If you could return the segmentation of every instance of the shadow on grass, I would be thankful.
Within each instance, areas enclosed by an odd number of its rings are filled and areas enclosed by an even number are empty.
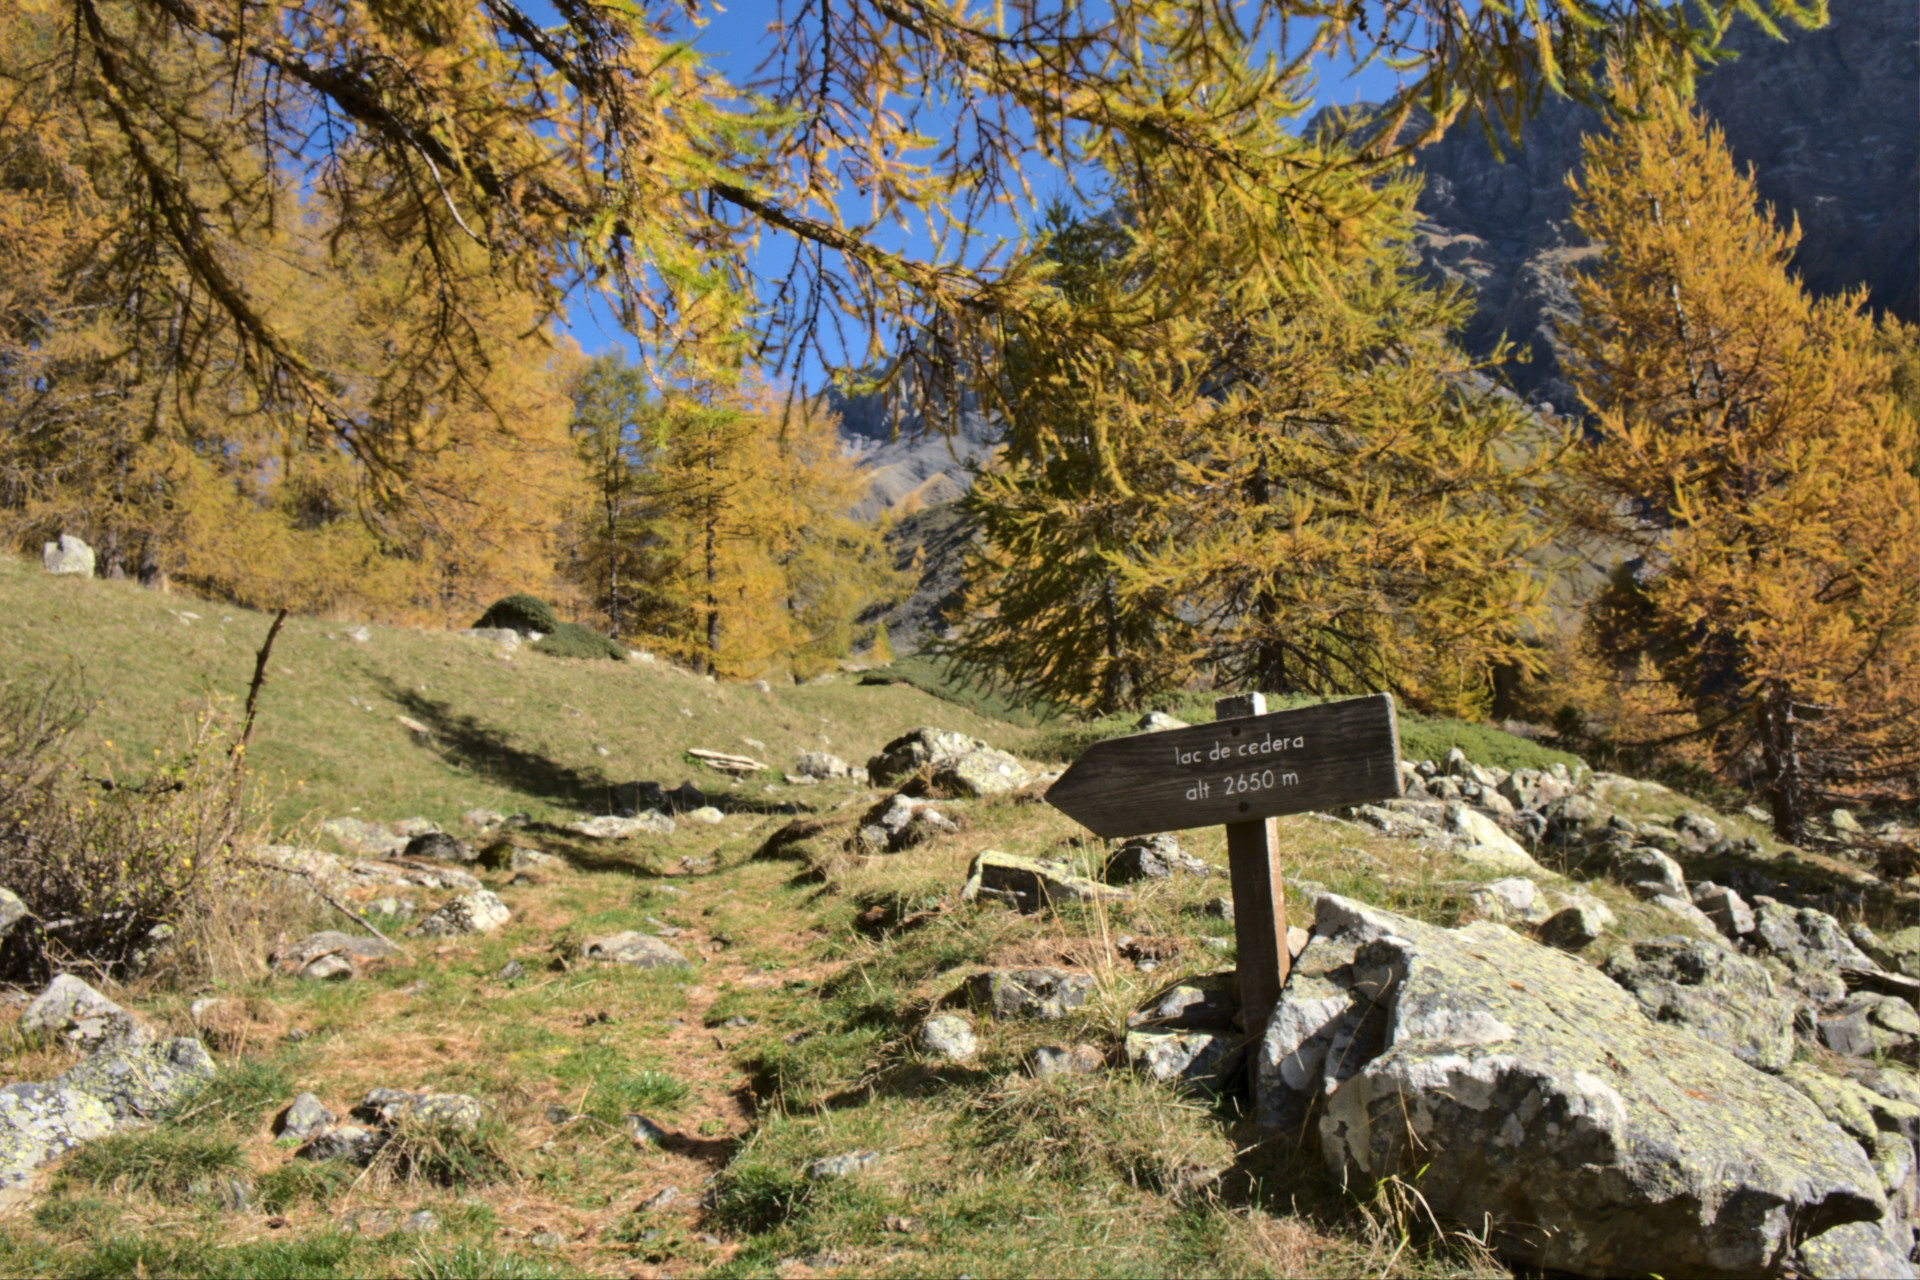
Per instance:
[[[431,732],[429,748],[450,764],[469,770],[490,781],[556,805],[607,811],[611,801],[611,784],[597,768],[581,769],[511,743],[504,731],[487,725],[475,717],[454,711],[448,703],[432,699],[383,679],[386,694],[409,716],[426,725]]]

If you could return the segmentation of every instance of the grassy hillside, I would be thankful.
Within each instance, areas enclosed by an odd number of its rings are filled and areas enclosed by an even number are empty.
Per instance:
[[[685,822],[671,835],[595,844],[543,826],[522,833],[559,863],[476,873],[513,913],[495,933],[432,939],[405,932],[449,893],[366,888],[354,900],[411,899],[411,911],[375,917],[408,954],[346,982],[310,982],[246,966],[190,990],[159,977],[110,992],[171,1032],[202,1036],[221,1069],[215,1088],[162,1123],[91,1143],[0,1202],[0,1276],[758,1276],[1507,1275],[1470,1237],[1437,1234],[1404,1197],[1356,1198],[1291,1138],[1260,1134],[1244,1117],[1245,1096],[1175,1092],[1124,1068],[1127,1012],[1168,981],[1233,965],[1233,927],[1207,904],[1229,890],[1223,875],[1147,884],[1126,901],[1033,914],[958,901],[968,862],[984,848],[1059,857],[1094,871],[1108,848],[1046,805],[1010,797],[945,805],[961,829],[887,857],[850,857],[844,842],[878,793],[859,781],[789,788],[766,776],[740,783],[717,826]],[[779,769],[800,749],[825,746],[854,763],[913,724],[933,723],[1032,751],[1063,726],[1008,726],[909,686],[835,682],[761,693],[643,664],[568,662],[457,637],[374,628],[362,644],[338,621],[290,620],[273,659],[256,746],[285,823],[350,812],[378,820],[425,815],[455,832],[470,805],[560,819],[603,806],[608,781],[728,783],[682,756],[687,747],[746,750]],[[119,584],[46,579],[35,566],[0,560],[0,668],[10,682],[73,661],[102,701],[88,738],[130,770],[205,699],[243,694],[265,617]],[[1308,815],[1280,820],[1289,875],[1444,924],[1471,913],[1470,889],[1497,874],[1416,843]],[[272,1122],[299,1090],[343,1116],[373,1087],[469,1093],[486,1117],[472,1136],[412,1135],[408,1154],[365,1170],[297,1159]],[[1064,965],[1092,975],[1093,995],[1060,1021],[973,1019],[979,1052],[964,1064],[931,1056],[916,1039],[921,1022],[982,968]],[[625,929],[666,937],[687,963],[649,970],[582,961],[582,940]],[[14,1005],[0,1005],[7,1080],[48,1080],[74,1061],[60,1042],[18,1032]],[[1671,932],[1672,920],[1607,881],[1592,883],[1630,936]],[[1082,1044],[1112,1069],[1038,1079],[1029,1068],[1035,1048]],[[861,1152],[874,1159],[847,1178],[809,1178],[813,1161]],[[1222,830],[1181,833],[1193,854],[1224,866]],[[1668,814],[1678,800],[1656,788],[1643,793],[1647,813]],[[345,925],[320,907],[286,929]],[[385,1230],[385,1222],[423,1211],[430,1230]],[[1125,934],[1151,942],[1152,964],[1118,947]],[[796,808],[815,826],[768,841],[792,820]],[[1487,750],[1537,750],[1504,736]]]
[[[283,827],[354,811],[387,818],[422,816],[447,825],[474,806],[568,820],[582,812],[605,812],[609,785],[639,779],[725,788],[726,779],[683,756],[688,747],[739,752],[786,770],[803,749],[828,750],[859,766],[890,737],[921,722],[1006,739],[1008,728],[907,685],[861,686],[853,676],[761,694],[745,684],[715,683],[660,663],[568,660],[520,649],[509,658],[493,643],[449,633],[369,626],[364,644],[349,636],[355,623],[290,617],[274,647],[250,752]],[[238,715],[271,616],[116,582],[49,577],[36,564],[0,556],[0,681],[13,685],[71,669],[98,703],[84,743],[136,776],[152,751],[212,700]],[[402,723],[402,716],[429,727],[424,738]],[[758,780],[741,784],[749,794],[760,794]]]

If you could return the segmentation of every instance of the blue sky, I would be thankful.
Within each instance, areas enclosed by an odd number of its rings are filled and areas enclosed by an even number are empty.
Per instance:
[[[694,41],[708,61],[735,83],[745,82],[766,54],[767,27],[777,14],[777,0],[734,0],[723,9],[710,3],[703,7],[710,20]],[[1317,106],[1383,101],[1395,88],[1395,73],[1376,64],[1355,75],[1349,62],[1329,60],[1319,74]],[[638,354],[632,338],[621,330],[609,307],[584,291],[575,291],[565,327],[590,355],[621,348],[633,359]],[[1010,214],[1002,213],[982,226],[987,240],[1017,237],[1019,226]],[[808,390],[818,389],[826,373],[815,359],[801,372]],[[769,270],[785,265],[787,250],[777,242],[766,250]],[[895,239],[924,253],[930,242],[922,232]],[[1034,182],[1035,196],[1043,201],[1060,187],[1042,180]]]

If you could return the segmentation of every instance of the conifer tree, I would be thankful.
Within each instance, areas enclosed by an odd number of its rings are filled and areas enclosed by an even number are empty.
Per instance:
[[[1752,178],[1737,171],[1719,131],[1706,125],[1683,89],[1638,82],[1635,113],[1615,116],[1608,133],[1588,138],[1575,218],[1605,252],[1595,273],[1575,282],[1583,316],[1569,331],[1576,384],[1596,420],[1597,442],[1577,456],[1588,522],[1637,551],[1638,561],[1599,602],[1616,660],[1630,666],[1644,653],[1713,737],[1723,764],[1753,776],[1769,800],[1777,833],[1796,840],[1819,800],[1911,792],[1920,743],[1920,506],[1914,418],[1894,393],[1893,369],[1857,294],[1813,301],[1787,270],[1800,233],[1759,206]]]
[[[1318,267],[1274,284],[1235,268],[1237,258],[1271,231],[1227,216],[1192,172],[1173,165],[1123,193],[1120,217],[1055,235],[1059,315],[1011,334],[997,382],[1009,445],[967,501],[986,533],[968,597],[977,619],[952,651],[967,666],[994,671],[1056,699],[1116,711],[1204,669],[1223,685],[1319,694],[1391,687],[1417,700],[1484,680],[1494,664],[1524,659],[1519,632],[1542,595],[1526,556],[1542,536],[1526,508],[1550,443],[1511,400],[1496,395],[1445,336],[1464,316],[1463,300],[1416,284],[1394,241],[1406,229],[1411,192],[1389,190],[1366,234],[1321,246]],[[1319,146],[1282,137],[1272,144],[1304,165],[1326,162]]]

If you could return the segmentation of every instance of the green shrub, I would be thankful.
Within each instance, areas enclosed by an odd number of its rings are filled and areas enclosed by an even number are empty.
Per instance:
[[[758,1234],[782,1225],[805,1207],[816,1187],[803,1176],[791,1170],[753,1161],[736,1162],[720,1173],[715,1190],[714,1208],[709,1220],[721,1231],[747,1235]]]
[[[539,598],[525,594],[515,594],[495,601],[475,624],[475,628],[508,629],[523,633],[537,632],[549,635],[557,631],[562,624],[548,604]]]
[[[622,644],[577,623],[563,622],[557,624],[554,630],[532,646],[537,651],[551,656],[567,658],[625,660],[628,652]]]
[[[175,940],[166,950],[177,964],[198,963],[214,933],[228,936],[258,882],[237,857],[261,838],[263,822],[243,770],[236,767],[227,720],[210,708],[196,719],[183,745],[157,752],[141,777],[118,774],[114,759],[84,760],[75,750],[78,733],[93,709],[74,673],[35,676],[0,686],[0,881],[22,897],[30,916],[0,944],[0,978],[40,982],[57,966],[88,966],[123,974],[150,964],[161,952],[155,941],[170,930]]]

